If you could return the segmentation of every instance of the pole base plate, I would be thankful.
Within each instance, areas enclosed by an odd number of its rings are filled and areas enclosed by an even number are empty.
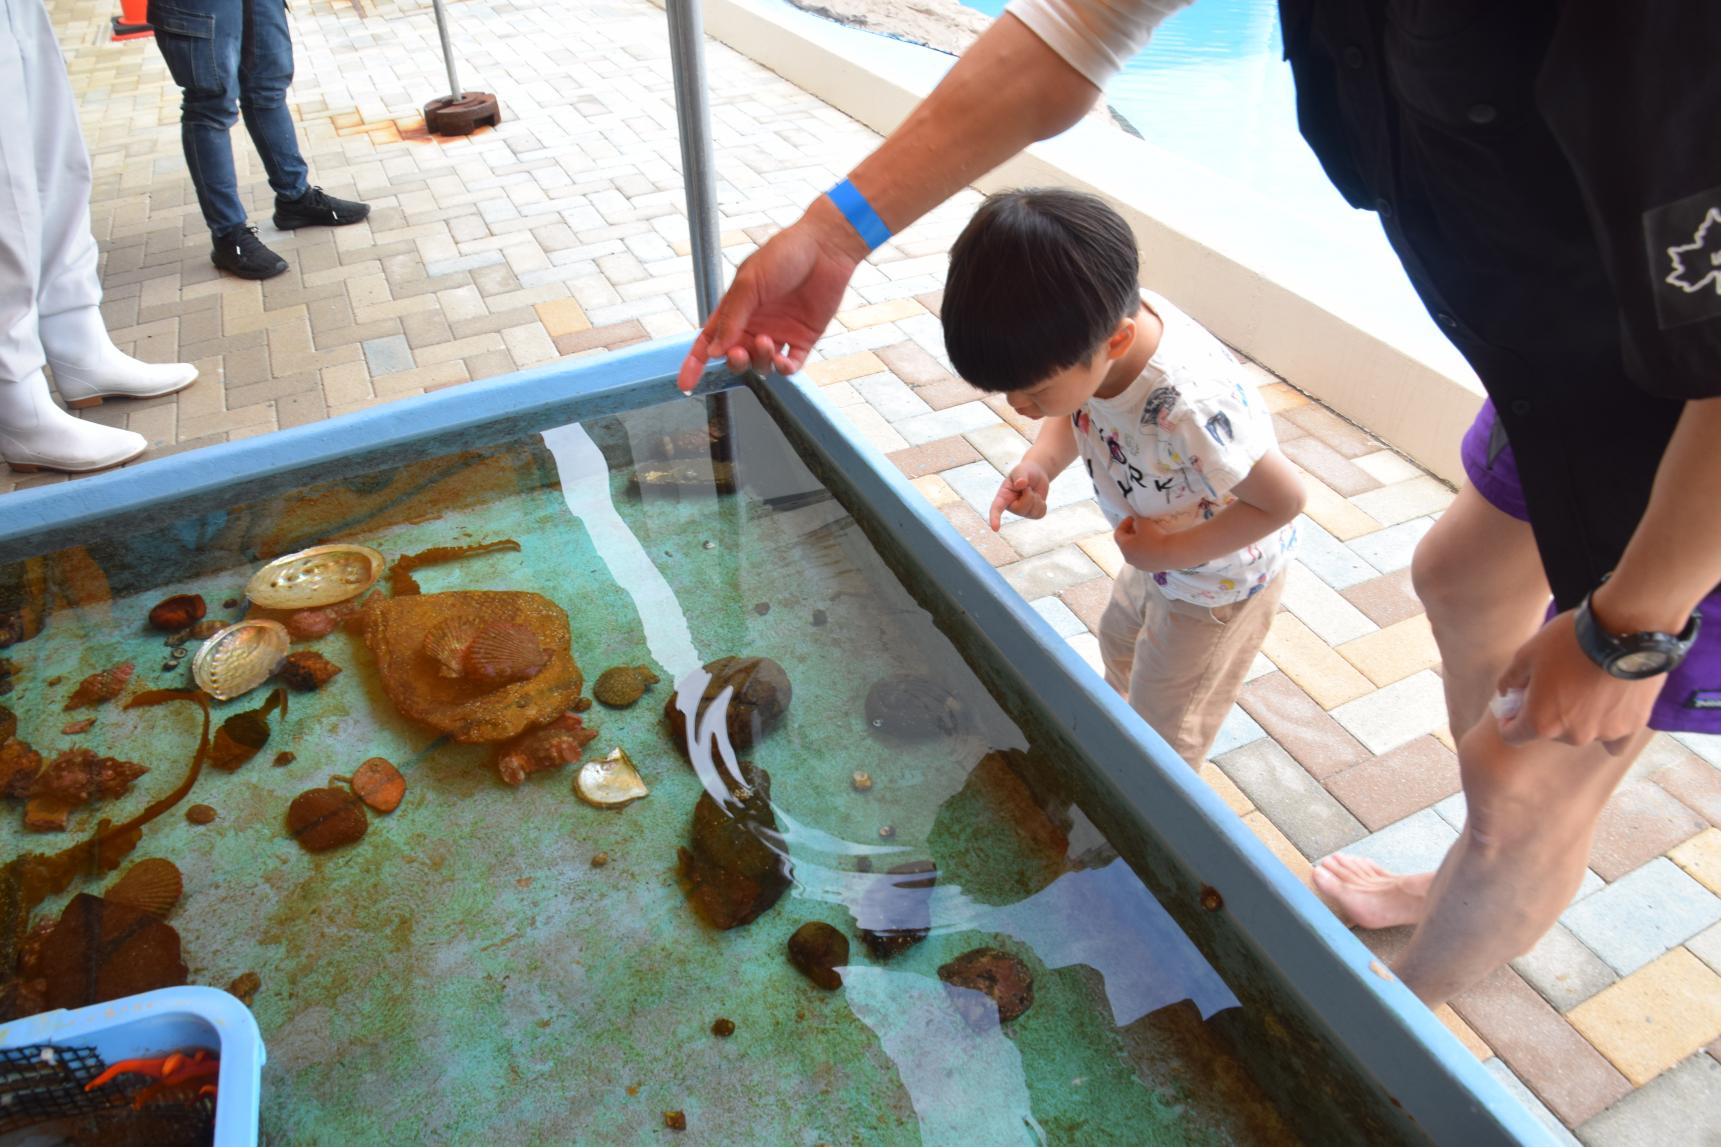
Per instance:
[[[112,30],[111,40],[115,42],[153,36],[154,30],[149,23],[131,24],[125,22],[119,17],[112,17],[110,21]]]
[[[482,126],[498,126],[502,117],[497,98],[493,94],[468,91],[458,101],[449,96],[438,98],[425,105],[423,111],[426,130],[434,135],[468,135]]]

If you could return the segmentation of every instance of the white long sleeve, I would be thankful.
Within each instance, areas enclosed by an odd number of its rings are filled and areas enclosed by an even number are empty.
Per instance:
[[[1101,89],[1132,55],[1144,48],[1156,26],[1193,0],[1011,0],[1005,10],[1019,19],[1061,57]]]

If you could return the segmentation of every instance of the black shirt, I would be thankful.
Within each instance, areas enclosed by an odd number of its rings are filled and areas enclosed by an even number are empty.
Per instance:
[[[1379,211],[1385,229],[1428,310],[1474,367],[1495,403],[1518,461],[1534,531],[1555,596],[1568,608],[1613,568],[1642,516],[1658,464],[1686,399],[1721,395],[1721,2],[1689,0],[1281,0],[1286,53],[1296,74],[1300,125],[1334,183],[1354,206]]]

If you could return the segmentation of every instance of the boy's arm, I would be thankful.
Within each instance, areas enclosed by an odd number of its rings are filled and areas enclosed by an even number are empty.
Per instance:
[[[1050,482],[1076,458],[1078,449],[1073,427],[1068,418],[1059,417],[1043,421],[1035,440],[1020,462],[1009,472],[995,497],[989,517],[989,524],[994,531],[1001,529],[1003,512],[1008,510],[1024,518],[1038,518],[1044,515]]]
[[[1135,567],[1151,571],[1186,569],[1238,551],[1267,538],[1297,517],[1306,501],[1305,490],[1294,468],[1275,446],[1262,456],[1245,478],[1230,490],[1237,500],[1206,521],[1175,533],[1165,531],[1149,519],[1134,517],[1125,520],[1114,534],[1125,559]]]

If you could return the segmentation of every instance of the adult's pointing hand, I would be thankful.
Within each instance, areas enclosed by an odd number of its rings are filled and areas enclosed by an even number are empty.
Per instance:
[[[726,359],[731,371],[776,369],[786,374],[800,369],[838,310],[854,270],[867,253],[864,243],[826,197],[820,197],[796,223],[774,236],[740,266],[735,279],[697,337],[678,374],[678,384],[683,391],[692,391],[710,360]]]

